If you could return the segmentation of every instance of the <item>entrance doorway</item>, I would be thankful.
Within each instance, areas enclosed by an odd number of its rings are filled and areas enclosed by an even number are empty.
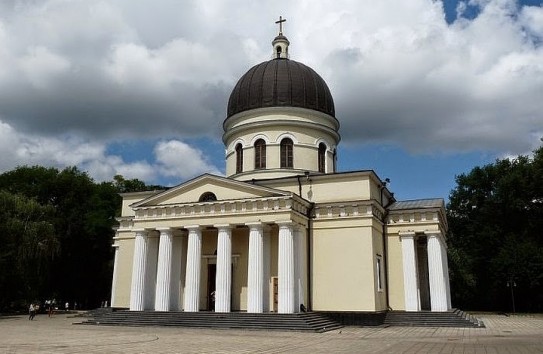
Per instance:
[[[419,237],[416,242],[417,248],[416,247],[417,260],[419,288],[420,302],[420,306],[421,310],[431,310],[431,301],[430,297],[429,276],[428,264],[427,241],[427,237]]]
[[[273,302],[272,311],[274,312],[278,312],[278,277],[272,277],[272,290]]]
[[[207,275],[207,310],[210,311],[214,311],[215,309],[215,298],[216,282],[215,284],[216,276],[216,264],[208,264]]]

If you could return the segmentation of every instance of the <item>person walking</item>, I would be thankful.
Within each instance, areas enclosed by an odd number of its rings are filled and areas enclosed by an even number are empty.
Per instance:
[[[29,307],[29,320],[33,320],[35,316],[36,309],[33,303],[31,303]]]

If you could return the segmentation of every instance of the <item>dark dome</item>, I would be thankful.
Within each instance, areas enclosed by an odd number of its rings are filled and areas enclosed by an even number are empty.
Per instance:
[[[335,112],[333,99],[329,89],[324,80],[311,68],[301,63],[287,59],[275,59],[258,64],[253,67],[239,79],[229,98],[227,118],[237,113],[253,109],[269,107],[299,107],[319,111],[335,117]]]

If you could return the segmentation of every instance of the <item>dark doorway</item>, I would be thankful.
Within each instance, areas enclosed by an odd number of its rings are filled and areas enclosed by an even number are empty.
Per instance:
[[[427,237],[419,237],[417,240],[417,247],[416,251],[417,257],[417,262],[419,287],[420,301],[421,310],[431,310],[430,292],[429,281],[428,261],[427,244]]]
[[[215,307],[215,301],[216,279],[216,264],[208,264],[207,293],[207,310],[210,311],[214,311]]]

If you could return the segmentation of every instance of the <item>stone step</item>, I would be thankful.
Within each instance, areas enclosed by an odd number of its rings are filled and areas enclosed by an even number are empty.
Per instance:
[[[386,315],[384,322],[385,325],[404,326],[438,327],[484,327],[483,323],[472,316],[457,309],[445,312],[438,312],[424,311],[416,312],[394,311],[389,311]]]
[[[79,323],[89,325],[115,325],[138,326],[179,326],[209,328],[225,328],[283,330],[288,330],[322,332],[341,328],[342,326],[323,315],[316,313],[282,314],[269,313],[261,314],[254,314],[238,312],[226,313],[204,312],[166,312],[144,311],[114,311],[109,313],[100,312],[96,313],[87,320]]]

